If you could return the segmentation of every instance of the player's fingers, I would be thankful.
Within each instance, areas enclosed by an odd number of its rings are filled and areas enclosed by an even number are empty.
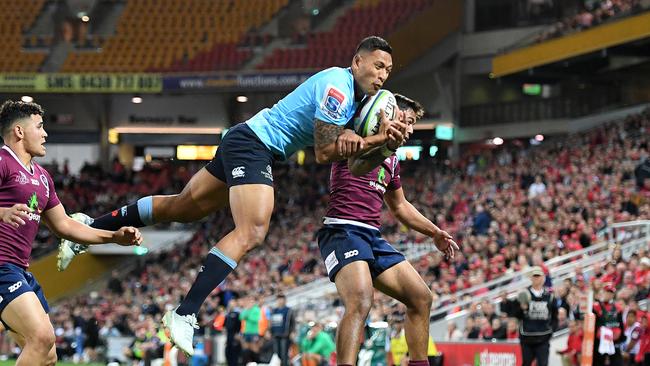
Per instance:
[[[29,218],[29,214],[27,212],[23,211],[18,211],[14,212],[14,217],[16,217],[26,220],[30,219]]]
[[[17,204],[12,207],[16,209],[19,211],[21,211],[32,212],[33,210],[29,208],[30,207],[25,204]]]
[[[12,222],[16,223],[17,224],[16,228],[17,227],[21,225],[25,225],[26,223],[20,216],[16,215],[11,218]]]

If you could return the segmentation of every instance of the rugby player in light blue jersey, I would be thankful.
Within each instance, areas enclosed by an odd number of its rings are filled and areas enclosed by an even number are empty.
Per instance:
[[[267,233],[274,204],[274,194],[272,168],[276,160],[284,160],[300,149],[313,145],[317,163],[323,164],[346,159],[369,149],[385,145],[389,140],[398,144],[402,142],[405,125],[398,121],[390,121],[382,116],[380,133],[364,138],[344,127],[355,113],[360,102],[367,96],[376,95],[392,71],[392,48],[383,38],[373,36],[362,40],[358,46],[350,68],[333,67],[315,74],[269,109],[264,109],[247,121],[230,129],[220,145],[213,160],[204,168],[195,174],[180,194],[163,196],[148,196],[94,220],[86,216],[85,222],[96,228],[106,229],[128,225],[140,227],[162,222],[189,222],[198,220],[229,205],[236,227],[218,242],[210,251],[192,287],[178,308],[165,314],[162,321],[169,331],[172,342],[188,355],[193,355],[193,331],[198,327],[196,317],[200,307],[207,297],[235,268],[244,255],[263,241]],[[83,246],[63,240],[59,249],[58,270],[64,270],[74,256],[84,250]]]

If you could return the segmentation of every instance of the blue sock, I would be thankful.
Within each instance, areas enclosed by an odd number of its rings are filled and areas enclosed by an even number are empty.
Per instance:
[[[142,227],[154,224],[153,215],[153,203],[152,196],[148,196],[138,200],[136,203],[133,203],[94,219],[93,223],[90,226],[94,228],[108,230],[117,230],[124,226]]]
[[[234,260],[228,257],[215,247],[213,247],[204,262],[201,270],[198,274],[190,290],[176,311],[180,315],[197,314],[201,306],[209,294],[236,268],[237,264]]]

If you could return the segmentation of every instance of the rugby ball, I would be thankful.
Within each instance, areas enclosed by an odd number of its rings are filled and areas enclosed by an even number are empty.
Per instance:
[[[378,93],[368,99],[364,104],[358,116],[354,122],[354,127],[357,134],[364,137],[377,134],[380,126],[380,118],[379,114],[381,109],[383,109],[388,119],[390,120],[394,119],[396,112],[396,100],[393,94],[387,90],[380,90]]]

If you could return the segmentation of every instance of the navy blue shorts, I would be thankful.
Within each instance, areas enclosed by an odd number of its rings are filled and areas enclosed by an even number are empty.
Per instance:
[[[16,298],[26,292],[34,292],[38,298],[46,313],[49,313],[49,306],[40,285],[35,278],[33,274],[18,266],[10,263],[0,264],[0,319],[2,313],[7,305]],[[5,328],[9,329],[6,323],[2,322]]]
[[[272,166],[277,158],[263,143],[247,124],[241,123],[230,129],[222,141],[218,148],[214,158],[206,165],[206,169],[213,175],[220,180],[227,183],[228,187],[246,184],[262,184],[273,186]]]
[[[391,267],[405,260],[404,256],[381,237],[379,230],[346,224],[329,224],[324,226],[317,232],[318,243],[330,280],[334,283],[337,272],[347,264],[360,260],[367,261],[373,279]]]

